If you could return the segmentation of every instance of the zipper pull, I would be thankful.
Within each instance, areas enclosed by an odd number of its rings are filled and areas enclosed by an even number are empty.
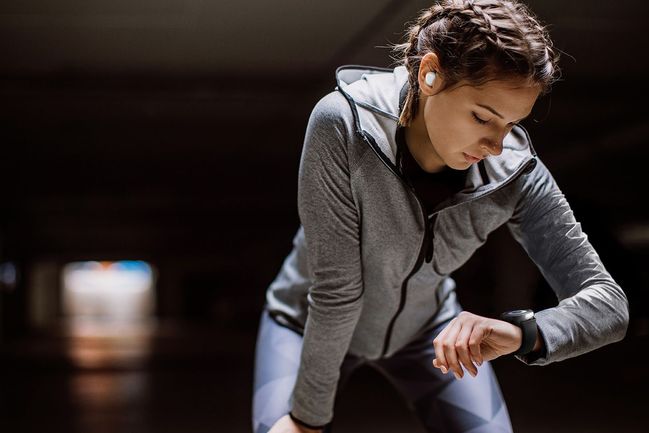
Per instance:
[[[432,261],[433,251],[433,243],[431,238],[429,242],[428,242],[426,255],[425,260],[426,263],[430,263]]]
[[[432,260],[434,249],[434,227],[437,215],[436,214],[428,221],[428,237],[426,250],[425,261],[426,263],[430,263]]]

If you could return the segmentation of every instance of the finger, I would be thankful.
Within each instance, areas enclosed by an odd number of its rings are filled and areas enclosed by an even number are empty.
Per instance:
[[[448,368],[444,365],[442,363],[439,358],[435,358],[432,363],[434,367],[440,369],[445,375],[448,371]]]
[[[438,358],[434,358],[432,363],[434,367],[439,369],[443,371],[443,373],[447,373],[448,372],[448,368],[447,368],[441,364],[440,360]]]
[[[458,320],[449,331],[442,342],[442,348],[449,370],[453,370],[456,378],[461,379],[465,373],[459,363],[455,347],[456,343],[457,337],[461,329],[461,321]]]
[[[466,370],[474,377],[477,375],[477,367],[475,367],[470,357],[469,346],[469,339],[473,329],[475,322],[465,322],[462,327],[457,337],[455,347],[459,362],[463,365]]]
[[[482,342],[485,337],[485,328],[483,324],[478,324],[473,327],[471,334],[469,338],[469,348],[471,356],[478,366],[481,366],[484,361],[480,346]]]
[[[444,349],[442,343],[445,339],[450,329],[454,327],[458,319],[454,318],[449,323],[437,336],[433,341],[434,349],[436,357],[436,363],[438,368],[445,374],[449,371],[449,367],[446,358],[444,354]]]

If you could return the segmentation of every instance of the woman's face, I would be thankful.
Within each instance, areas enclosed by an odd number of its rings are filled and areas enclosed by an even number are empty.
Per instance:
[[[432,86],[427,86],[424,81],[420,81],[420,103],[418,112],[410,131],[406,131],[406,140],[413,155],[421,167],[428,172],[440,171],[446,165],[453,169],[464,170],[481,159],[493,155],[499,155],[502,151],[502,142],[514,125],[528,116],[540,92],[539,88],[514,79],[490,81],[478,88],[462,83],[449,89],[439,92],[441,84],[438,76]],[[423,78],[426,73],[422,71],[419,75]]]

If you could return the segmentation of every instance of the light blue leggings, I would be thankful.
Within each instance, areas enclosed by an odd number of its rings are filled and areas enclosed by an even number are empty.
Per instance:
[[[337,392],[343,389],[352,372],[359,366],[366,364],[376,369],[393,385],[422,423],[428,433],[512,433],[512,428],[507,408],[490,362],[484,362],[478,369],[478,375],[474,378],[466,371],[462,379],[457,380],[451,372],[445,375],[431,365],[435,355],[432,340],[449,322],[445,322],[408,345],[391,357],[370,361],[352,356],[348,354],[343,361]],[[291,396],[299,367],[302,339],[301,335],[279,324],[263,310],[256,344],[253,407],[253,433],[266,433],[277,420],[289,412]],[[332,431],[332,422],[327,431]]]

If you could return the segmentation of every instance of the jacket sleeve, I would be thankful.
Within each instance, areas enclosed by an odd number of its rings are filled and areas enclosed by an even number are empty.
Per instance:
[[[293,394],[291,415],[302,423],[314,427],[321,427],[331,421],[340,368],[361,311],[363,289],[359,237],[359,219],[350,186],[350,172],[347,149],[351,128],[351,109],[341,94],[334,92],[324,97],[316,104],[309,119],[300,162],[298,185],[298,213],[304,229],[307,255],[312,283],[308,296],[308,313],[305,326],[300,365]]]
[[[521,195],[508,226],[514,237],[523,247],[538,267],[558,298],[558,305],[535,313],[536,322],[545,344],[545,351],[515,356],[527,365],[544,365],[580,355],[624,338],[628,326],[629,316],[628,302],[624,292],[607,271],[573,214],[568,203],[548,170],[541,161],[537,159],[537,166],[523,180]]]

